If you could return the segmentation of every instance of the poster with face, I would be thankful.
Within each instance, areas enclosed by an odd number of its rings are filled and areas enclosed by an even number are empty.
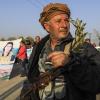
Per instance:
[[[15,39],[17,40],[9,41],[0,41],[0,78],[6,78],[4,77],[9,78],[9,76],[11,72],[15,59],[17,53],[19,48],[20,42],[22,39]]]

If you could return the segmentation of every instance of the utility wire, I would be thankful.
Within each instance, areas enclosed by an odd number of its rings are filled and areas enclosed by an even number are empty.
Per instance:
[[[47,3],[49,1],[47,0],[43,0]]]
[[[36,0],[38,4],[42,7],[45,5],[38,0]]]
[[[34,6],[33,2],[30,0],[25,0],[28,2],[32,5]]]
[[[28,2],[33,6],[36,6],[36,8],[40,8],[40,6],[37,6],[35,3],[34,4],[32,0],[25,0]]]
[[[40,0],[43,1],[42,4],[44,5],[50,2],[47,0]],[[45,4],[43,4],[43,3],[44,3]],[[38,0],[38,1],[39,1],[39,0]]]

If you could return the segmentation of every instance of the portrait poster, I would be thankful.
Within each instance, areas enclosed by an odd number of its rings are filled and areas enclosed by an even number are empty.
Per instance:
[[[15,39],[17,40],[9,41],[0,41],[0,79],[9,79],[9,76],[13,67],[13,65],[15,61],[16,55],[18,51],[20,45],[20,41],[23,39]]]

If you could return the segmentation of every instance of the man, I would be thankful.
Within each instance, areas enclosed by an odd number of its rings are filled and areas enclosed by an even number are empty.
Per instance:
[[[23,68],[21,75],[22,77],[27,75],[27,70],[26,66],[27,60],[27,50],[26,46],[25,41],[22,40],[20,43],[20,46],[18,52],[16,56],[16,61],[14,62],[19,63],[22,65],[22,70]]]
[[[86,38],[85,41],[86,42],[91,44],[91,40],[88,38]]]
[[[39,43],[41,39],[40,36],[36,36],[34,41],[37,45]]]
[[[30,63],[29,64],[30,68],[28,76],[28,81],[29,79],[30,83],[34,83],[37,79],[41,73],[51,71],[54,69],[57,69],[64,68],[65,72],[63,72],[52,81],[51,82],[48,86],[43,89],[43,91],[38,89],[32,93],[31,94],[31,99],[36,100],[96,100],[96,93],[99,93],[100,91],[100,54],[94,47],[89,44],[85,43],[82,49],[83,49],[83,53],[82,51],[81,54],[66,54],[64,51],[66,45],[67,45],[74,40],[73,39],[70,33],[70,21],[69,23],[70,17],[70,10],[66,4],[56,3],[51,3],[44,7],[44,8],[42,13],[41,13],[39,21],[43,27],[49,34],[41,40],[37,46],[35,52],[32,56],[31,59],[32,59]],[[72,62],[73,60],[73,64],[69,64]],[[74,56],[69,56],[72,55]]]

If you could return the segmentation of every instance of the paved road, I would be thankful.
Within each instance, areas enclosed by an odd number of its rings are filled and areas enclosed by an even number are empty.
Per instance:
[[[3,81],[5,82],[1,81],[3,82],[0,81],[0,95],[4,94],[5,91],[10,90],[8,89],[14,87],[14,83],[16,87],[16,83],[17,84],[26,79],[27,78],[23,77],[17,76],[17,77],[9,81],[10,80]],[[19,97],[22,86],[22,82],[18,87],[19,88],[15,88],[15,91],[10,94],[9,93],[5,99],[0,99],[1,100],[20,100]],[[100,95],[99,93],[96,97],[96,100],[100,100]]]
[[[19,97],[20,91],[22,87],[23,82],[26,78],[27,77],[22,77],[18,76],[10,80],[7,80],[0,82],[0,100],[16,100],[17,97]]]

